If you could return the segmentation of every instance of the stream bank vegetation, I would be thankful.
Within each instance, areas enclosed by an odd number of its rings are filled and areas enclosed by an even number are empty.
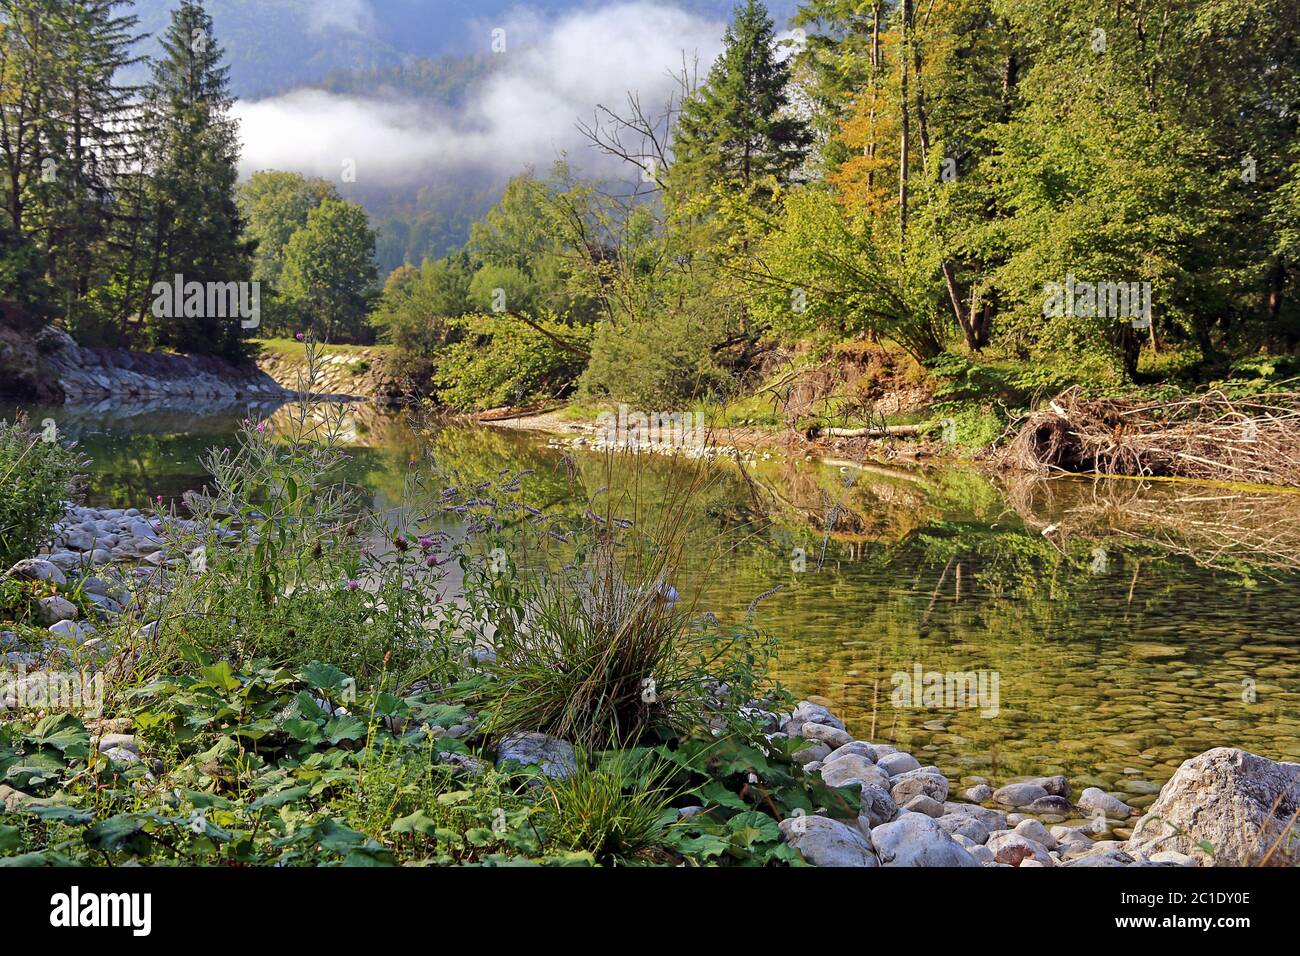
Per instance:
[[[169,560],[134,573],[131,599],[119,618],[101,621],[95,641],[50,650],[45,668],[96,669],[108,678],[103,709],[93,714],[35,708],[0,722],[0,774],[9,811],[0,827],[0,864],[448,865],[453,864],[800,864],[800,857],[780,839],[778,820],[831,802],[851,818],[858,808],[849,789],[834,794],[792,761],[799,739],[765,739],[771,715],[791,701],[766,675],[773,640],[748,619],[727,625],[695,606],[679,568],[691,488],[681,488],[654,521],[642,514],[635,486],[605,491],[578,518],[531,505],[528,474],[428,485],[430,471],[411,469],[406,500],[391,510],[372,513],[337,476],[345,456],[336,419],[304,406],[291,421],[246,421],[235,446],[211,452],[211,486],[187,499],[190,521],[159,520]],[[512,739],[542,734],[570,772],[493,757]],[[50,633],[15,621],[17,639],[37,647]]]

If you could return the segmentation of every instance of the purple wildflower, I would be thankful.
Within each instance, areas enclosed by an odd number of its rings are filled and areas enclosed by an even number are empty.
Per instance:
[[[347,582],[346,586],[349,591],[355,591],[359,589],[360,585],[359,581],[350,578]]]

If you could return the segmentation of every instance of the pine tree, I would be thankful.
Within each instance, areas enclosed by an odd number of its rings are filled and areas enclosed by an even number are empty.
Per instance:
[[[4,205],[11,226],[39,250],[54,299],[68,326],[92,339],[99,330],[105,309],[94,291],[103,284],[111,257],[108,246],[116,225],[117,197],[123,177],[128,175],[138,91],[120,83],[121,72],[137,60],[131,55],[136,17],[117,14],[124,0],[0,0],[0,161],[4,174]]]
[[[673,147],[675,165],[671,175],[671,187],[680,194],[705,190],[720,186],[756,194],[760,201],[768,192],[765,183],[770,177],[783,184],[792,180],[803,164],[813,137],[804,119],[791,114],[789,88],[791,65],[778,57],[773,23],[763,2],[748,0],[738,7],[724,37],[724,51],[712,67],[704,84],[685,104],[677,122]]]
[[[181,275],[186,283],[249,281],[252,268],[251,244],[242,238],[244,224],[236,199],[238,144],[237,122],[230,114],[232,99],[228,92],[228,68],[222,65],[222,52],[212,33],[212,20],[198,0],[181,0],[162,42],[164,56],[155,62],[147,100],[148,132],[157,148],[152,171],[151,210],[152,245],[148,284],[143,291],[143,306],[149,307],[153,284]],[[153,344],[234,357],[242,353],[238,320],[206,316],[154,318],[151,324]]]

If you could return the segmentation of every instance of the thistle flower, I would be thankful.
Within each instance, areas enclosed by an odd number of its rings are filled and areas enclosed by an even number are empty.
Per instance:
[[[349,579],[346,584],[347,590],[351,592],[358,590],[360,586],[360,582],[354,579]]]

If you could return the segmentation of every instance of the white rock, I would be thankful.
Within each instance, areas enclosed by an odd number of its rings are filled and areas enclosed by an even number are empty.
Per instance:
[[[890,793],[896,803],[903,805],[915,795],[923,794],[941,802],[946,799],[948,791],[948,780],[942,774],[930,768],[919,768],[890,778]]]
[[[877,765],[891,777],[914,770],[920,769],[920,764],[912,755],[904,752],[896,752],[880,757],[877,761]]]
[[[846,730],[845,726],[841,720],[825,707],[805,700],[800,702],[795,708],[792,716],[793,720],[804,723],[809,722],[825,724],[840,730]]]
[[[1162,850],[1151,854],[1148,858],[1152,863],[1169,864],[1186,867],[1196,867],[1200,865],[1200,861],[1194,857],[1172,850]]]
[[[76,606],[66,599],[57,595],[38,599],[38,615],[44,625],[52,625],[62,621],[70,621],[77,619],[78,613]]]
[[[1091,812],[1101,811],[1109,818],[1122,820],[1132,814],[1133,810],[1130,806],[1112,795],[1096,787],[1085,788],[1076,804],[1081,808]]]
[[[1030,818],[1019,822],[1014,828],[1013,832],[1019,835],[1038,843],[1049,850],[1056,849],[1057,841],[1040,821]]]
[[[994,792],[992,796],[994,801],[1004,806],[1014,808],[1025,806],[1042,797],[1047,795],[1046,789],[1037,784],[1025,783],[1015,783],[1005,785]]]
[[[846,786],[856,781],[866,785],[887,788],[889,783],[887,775],[862,755],[850,753],[833,760],[824,757],[821,772],[822,780],[827,786],[836,787]]]
[[[829,753],[832,748],[838,748],[851,743],[853,738],[845,731],[826,724],[809,721],[804,723],[798,734],[800,736],[811,741],[815,741],[826,744]]]
[[[1020,866],[1025,859],[1033,859],[1046,866],[1052,866],[1053,862],[1046,847],[1015,832],[1003,832],[990,835],[987,845],[997,861],[1013,866]]]
[[[96,629],[88,623],[79,623],[69,620],[62,620],[47,628],[50,632],[61,637],[72,639],[80,644],[96,633]]]
[[[559,779],[565,778],[576,771],[576,758],[572,745],[566,741],[543,734],[530,732],[513,734],[503,739],[499,745],[497,754],[498,764],[511,759],[523,765],[537,765],[546,776]]]
[[[936,819],[943,816],[944,808],[942,803],[924,794],[918,794],[907,801],[902,809],[908,812],[921,813]]]
[[[836,748],[824,761],[828,763],[848,754],[854,754],[864,757],[868,762],[875,763],[876,757],[876,751],[872,746],[861,741],[852,741]]]
[[[1239,749],[1214,748],[1184,762],[1139,821],[1125,847],[1126,852],[1147,855],[1167,849],[1210,862],[1200,844],[1205,841],[1214,848],[1212,863],[1223,866],[1260,866],[1274,845],[1278,846],[1267,859],[1271,865],[1293,867],[1300,864],[1300,841],[1294,831],[1288,834],[1300,804],[1300,764],[1274,761]]]
[[[819,742],[803,748],[793,753],[791,758],[803,766],[808,766],[815,762],[823,762],[832,749],[825,744]]]
[[[946,813],[936,818],[940,827],[955,837],[959,835],[975,844],[983,844],[988,840],[991,830],[983,821],[971,815],[954,813]]]
[[[892,822],[871,829],[871,839],[883,866],[910,866],[963,867],[979,865],[973,856],[947,833],[930,817],[916,813],[907,813]]]
[[[798,816],[782,820],[779,825],[784,839],[800,853],[807,862],[820,867],[874,867],[880,865],[869,837],[857,828],[841,821],[819,816]]]
[[[118,764],[124,764],[128,765],[140,762],[142,759],[139,754],[122,747],[116,747],[102,751],[103,755],[113,763]]]
[[[861,787],[860,796],[859,826],[868,832],[875,827],[891,821],[897,816],[898,808],[889,793],[881,786],[868,785]]]
[[[30,558],[18,562],[9,570],[8,575],[15,578],[26,580],[40,580],[51,581],[57,585],[66,585],[67,580],[62,570],[50,561],[36,558]]]
[[[993,789],[986,784],[979,784],[969,788],[963,792],[963,796],[968,800],[974,803],[983,803],[989,800],[993,794]]]

